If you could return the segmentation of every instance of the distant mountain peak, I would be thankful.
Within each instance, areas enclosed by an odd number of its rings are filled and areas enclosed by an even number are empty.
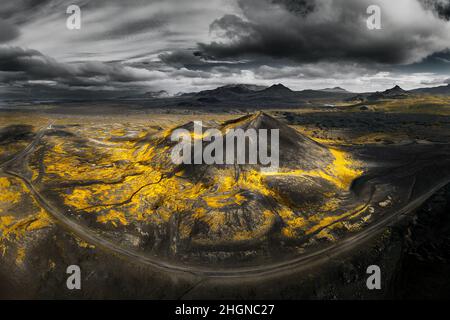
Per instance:
[[[326,88],[319,91],[321,91],[325,92],[342,93],[348,93],[350,92],[345,89],[338,86],[337,87],[331,88]]]
[[[368,94],[360,94],[350,99],[350,100],[371,101],[375,101],[385,99],[401,99],[406,97],[410,94],[409,93],[396,84],[395,86],[382,92],[378,91],[374,93]]]
[[[260,91],[266,88],[266,87],[248,84],[228,84],[214,89],[201,91],[196,93],[197,96],[212,96],[225,98],[230,97],[236,95],[240,95]]]
[[[259,91],[267,88],[266,86],[262,86],[250,84],[227,84],[229,85],[222,86],[222,88],[235,89],[239,89],[251,91]]]
[[[393,88],[385,90],[384,93],[388,93],[386,94],[392,93],[390,94],[395,93],[405,93],[407,92],[398,85],[395,85]]]
[[[275,84],[266,89],[265,90],[265,91],[276,92],[281,92],[279,93],[286,92],[294,92],[289,88],[287,87],[282,84],[278,83],[280,84]]]

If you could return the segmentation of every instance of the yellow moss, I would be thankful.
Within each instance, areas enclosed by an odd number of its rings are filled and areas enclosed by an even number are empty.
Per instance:
[[[350,156],[342,151],[335,149],[329,149],[334,158],[333,162],[325,168],[307,171],[308,170],[296,170],[285,172],[267,172],[261,173],[265,176],[301,176],[318,177],[330,182],[340,189],[348,190],[353,180],[360,176],[364,172],[360,169],[358,169],[359,164],[351,159]]]
[[[239,181],[239,186],[245,189],[247,189],[251,191],[257,192],[265,196],[275,196],[274,191],[267,187],[267,186],[264,181],[264,176],[259,172],[255,170],[251,170],[253,171],[248,172],[244,175],[243,175]]]
[[[354,211],[350,212],[346,212],[342,214],[334,216],[327,216],[323,218],[321,218],[317,216],[312,217],[312,221],[316,222],[316,223],[313,227],[306,231],[306,235],[307,234],[315,233],[314,232],[323,228],[326,228],[332,225],[338,221],[344,218],[353,218],[359,215],[364,212],[367,208],[366,205],[359,205]]]
[[[92,245],[91,245],[88,243],[78,238],[75,238],[77,243],[79,247],[84,248],[90,248],[92,249],[96,247]]]
[[[201,219],[205,217],[206,215],[207,210],[205,208],[201,207],[197,208],[192,216],[195,219]]]
[[[21,197],[19,190],[12,185],[9,179],[9,178],[4,177],[0,177],[0,212],[3,211],[4,207],[5,206],[13,204],[19,202],[19,201]]]
[[[320,209],[320,211],[325,212],[330,212],[334,211],[338,209],[342,201],[336,198],[332,198],[326,202]]]
[[[5,240],[17,240],[25,236],[26,231],[33,231],[42,229],[50,225],[51,223],[50,219],[46,212],[42,209],[36,214],[34,214],[19,220],[15,219],[16,218],[10,216],[4,217],[0,217],[0,228],[1,234],[0,241]]]
[[[38,214],[37,214],[33,217],[36,219],[27,226],[27,231],[32,231],[42,229],[49,226],[51,224],[51,220],[47,213],[44,209],[41,209]]]
[[[55,145],[54,144],[53,151],[60,154],[64,154],[66,153],[63,146],[64,146],[64,143],[59,143]]]
[[[313,137],[310,136],[310,138],[319,143],[327,145],[329,144],[333,144],[337,142],[331,139],[327,139],[323,138]]]
[[[208,215],[208,219],[207,221],[209,225],[212,232],[214,233],[221,229],[226,221],[225,219],[225,215],[223,212],[213,211]]]
[[[344,189],[348,189],[353,180],[361,175],[363,171],[359,169],[354,169],[361,165],[360,164],[352,160],[349,155],[348,155],[342,151],[335,149],[330,149],[330,153],[331,152],[335,159],[331,167],[328,168],[332,173],[339,181],[336,183],[340,188]]]
[[[240,241],[246,241],[257,238],[260,238],[264,236],[272,225],[274,220],[274,215],[271,211],[267,210],[266,209],[263,213],[263,224],[259,225],[257,229],[253,230],[248,230],[236,232],[233,237],[233,240]]]
[[[121,129],[114,129],[110,131],[110,134],[113,135],[122,136],[126,134],[126,130],[123,128],[119,128]]]
[[[303,232],[308,222],[306,219],[295,214],[290,208],[284,206],[276,212],[281,217],[285,224],[281,231],[284,236],[289,238],[293,238],[297,236],[299,232]]]
[[[8,178],[4,177],[0,177],[0,188],[6,188],[10,187],[11,184]]]
[[[19,242],[20,241],[26,238],[28,232],[39,230],[44,228],[51,224],[50,218],[42,208],[37,214],[33,214],[21,219],[17,219],[12,216],[6,216],[0,217],[0,251],[3,256],[5,255],[10,243],[21,243],[16,253],[16,264],[19,265],[23,262],[26,254],[24,244]]]
[[[288,238],[292,238],[296,237],[296,234],[295,233],[291,228],[287,227],[283,227],[281,231],[283,236],[284,236]]]
[[[305,225],[305,219],[300,217],[297,217],[297,218],[287,221],[287,223],[291,228],[298,229],[303,228]]]
[[[16,261],[16,265],[20,265],[23,264],[25,257],[25,248],[23,247],[19,247],[17,250]]]
[[[275,196],[274,191],[267,187],[264,180],[265,178],[259,171],[253,170],[247,171],[241,174],[237,181],[234,177],[234,172],[229,169],[225,170],[221,170],[214,181],[214,185],[217,186],[217,193],[222,193],[243,190],[241,189],[252,191],[261,194],[265,196]]]
[[[117,223],[120,222],[120,224],[124,225],[128,225],[128,223],[123,212],[121,212],[114,210],[110,210],[108,213],[101,216],[97,217],[97,221],[101,223],[105,223],[105,224],[110,222],[115,226],[117,227]]]
[[[92,197],[92,192],[88,189],[77,188],[73,190],[73,191],[70,195],[66,195],[64,199],[64,203],[67,205],[77,208],[83,208],[91,206],[90,201]]]
[[[204,196],[203,199],[207,204],[209,207],[214,208],[223,208],[223,207],[236,204],[236,205],[240,205],[245,201],[245,197],[238,193],[234,193],[236,194],[215,194]]]
[[[331,234],[330,233],[328,230],[324,229],[320,231],[317,235],[318,238],[324,238],[328,240],[329,241],[334,241],[336,240],[335,237]]]
[[[4,230],[5,228],[9,226],[14,222],[15,218],[12,216],[3,216],[1,217],[0,218],[0,230]]]

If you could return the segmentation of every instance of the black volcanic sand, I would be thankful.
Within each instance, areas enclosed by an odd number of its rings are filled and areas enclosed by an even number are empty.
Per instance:
[[[372,111],[368,112],[311,112],[304,114],[292,111],[277,111],[273,113],[284,120],[291,125],[311,127],[313,131],[317,131],[320,138],[329,138],[340,142],[351,141],[355,138],[367,134],[378,133],[382,133],[387,137],[380,139],[380,143],[387,144],[392,144],[395,142],[394,138],[396,133],[400,133],[406,137],[409,142],[416,140],[428,140],[432,142],[437,142],[448,143],[450,140],[450,117],[442,115],[424,114],[392,113],[376,112]]]
[[[228,298],[245,299],[268,298],[293,299],[302,298],[325,299],[358,298],[431,298],[442,297],[449,293],[448,273],[449,267],[449,215],[450,147],[447,140],[436,143],[432,140],[425,143],[414,141],[408,143],[372,146],[347,146],[345,150],[365,164],[366,172],[352,183],[351,191],[353,199],[368,199],[367,205],[374,209],[373,218],[365,228],[355,234],[341,235],[335,244],[319,244],[307,249],[303,254],[281,259],[279,266],[271,262],[248,271],[232,266],[224,273],[219,270],[215,275],[213,264],[206,275],[195,267],[184,266],[184,271],[176,271],[154,267],[120,254],[97,248],[83,248],[66,228],[56,226],[39,232],[29,249],[24,267],[18,269],[12,258],[4,258],[0,265],[0,298],[144,298],[161,299]],[[68,291],[65,287],[65,266],[78,263],[83,271],[83,289],[79,291]],[[382,291],[368,291],[365,285],[366,267],[373,264],[380,265],[382,272]],[[23,164],[15,163],[4,168],[7,173],[23,175],[24,170]],[[11,135],[19,134],[27,130],[15,128]],[[55,262],[50,268],[49,261]]]

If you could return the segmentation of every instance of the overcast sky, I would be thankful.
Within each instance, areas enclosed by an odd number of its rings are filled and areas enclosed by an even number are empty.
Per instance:
[[[450,0],[182,0],[16,0],[0,2],[0,98],[40,95],[44,97],[80,95],[95,97],[103,94],[120,96],[143,92],[165,90],[172,94],[189,91],[197,91],[233,83],[248,83],[266,85],[282,83],[296,90],[339,86],[355,92],[382,90],[397,84],[407,89],[446,84],[450,75]],[[78,4],[82,11],[81,30],[69,30],[66,26],[66,9],[71,4]],[[381,30],[368,30],[366,7],[374,4],[381,7]]]

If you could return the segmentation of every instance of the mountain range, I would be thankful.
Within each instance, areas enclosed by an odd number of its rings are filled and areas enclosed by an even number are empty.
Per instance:
[[[410,90],[404,90],[398,85],[384,91],[360,93],[353,93],[340,87],[320,89],[310,89],[295,91],[281,84],[275,84],[271,86],[262,86],[251,84],[229,84],[213,89],[187,93],[181,93],[171,97],[166,90],[154,91],[149,91],[142,94],[132,93],[126,96],[111,96],[107,98],[94,99],[90,96],[80,95],[76,97],[58,98],[51,100],[42,101],[38,99],[26,100],[19,98],[11,100],[4,100],[2,104],[13,106],[25,102],[36,104],[54,103],[61,104],[88,102],[94,102],[111,104],[112,102],[122,106],[123,102],[142,108],[199,108],[216,109],[225,108],[229,110],[235,108],[241,109],[268,108],[287,108],[313,106],[333,107],[335,103],[344,101],[357,103],[368,102],[390,99],[402,99],[412,95],[450,95],[450,85]]]
[[[203,105],[214,106],[255,107],[270,107],[291,106],[309,104],[312,100],[313,102],[343,100],[351,97],[355,94],[338,87],[319,90],[309,90],[295,91],[281,84],[275,84],[269,87],[258,86],[243,84],[227,85],[215,89],[183,94],[177,97],[177,106],[199,106]]]
[[[403,89],[398,85],[384,91],[361,93],[358,94],[350,92],[340,87],[328,88],[317,90],[310,89],[298,91],[295,91],[281,84],[275,84],[269,87],[251,85],[249,84],[237,84],[222,86],[215,89],[182,94],[174,98],[170,98],[160,99],[160,102],[167,103],[172,106],[185,107],[234,107],[238,108],[247,107],[272,108],[305,106],[309,105],[322,106],[333,106],[335,102],[341,101],[362,102],[370,102],[389,99],[401,99],[418,94],[450,95],[450,85],[438,87],[417,89],[408,91]]]

